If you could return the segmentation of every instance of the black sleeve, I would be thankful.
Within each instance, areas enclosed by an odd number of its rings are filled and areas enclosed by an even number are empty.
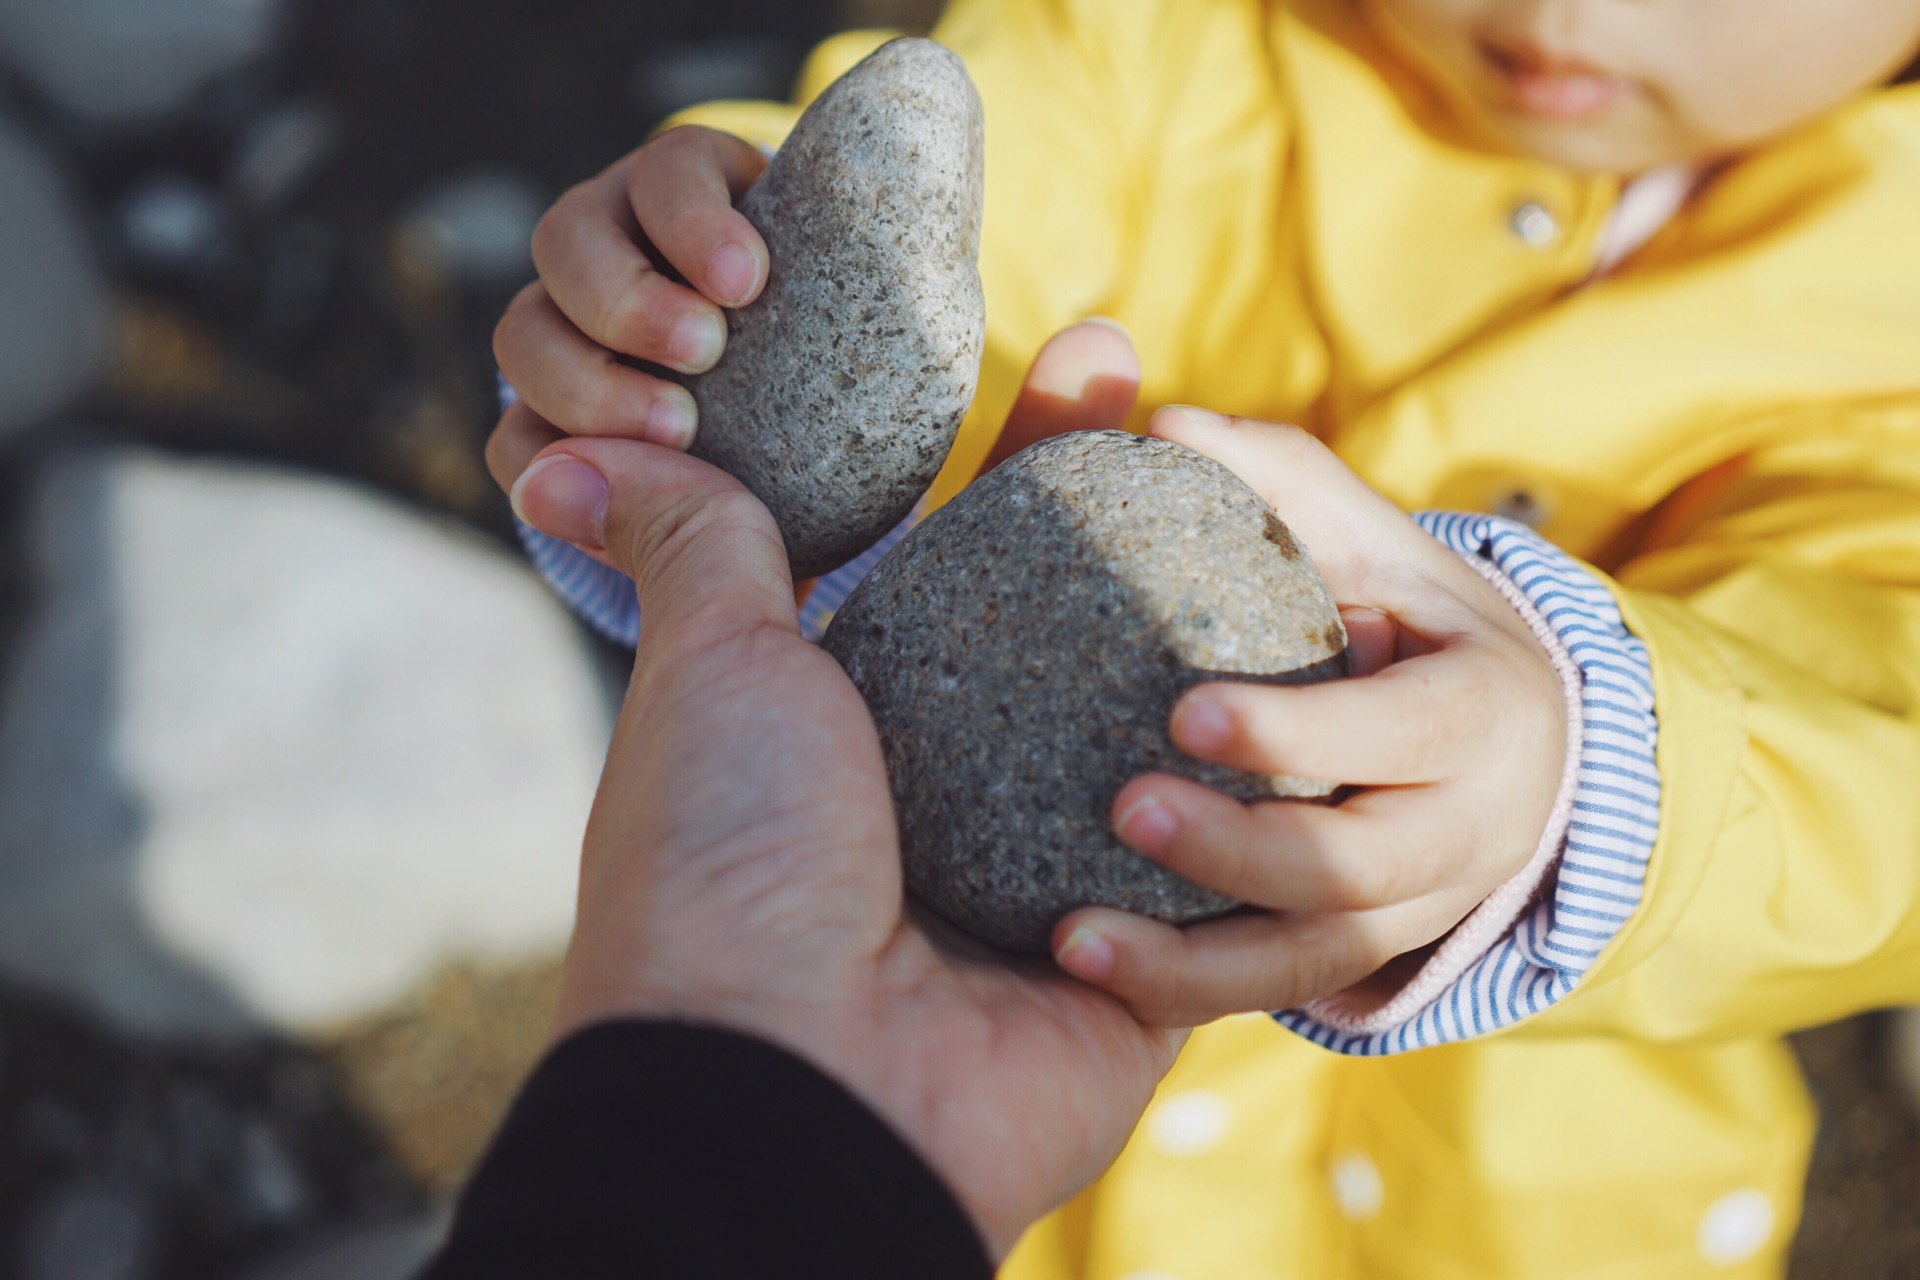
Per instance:
[[[846,1090],[802,1060],[764,1042],[728,1032],[680,1024],[627,1021],[592,1027],[557,1045],[527,1084],[462,1198],[450,1239],[421,1280],[735,1280],[820,1276],[846,1280],[988,1280],[993,1268],[971,1223],[941,1181],[889,1127]]]

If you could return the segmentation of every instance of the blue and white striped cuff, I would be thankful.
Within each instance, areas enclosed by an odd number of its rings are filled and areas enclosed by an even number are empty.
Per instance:
[[[1505,1028],[1554,1004],[1572,990],[1638,906],[1658,825],[1660,784],[1654,760],[1657,733],[1649,658],[1644,643],[1629,633],[1609,591],[1576,562],[1521,525],[1492,517],[1428,511],[1415,517],[1421,527],[1459,555],[1488,560],[1515,582],[1559,637],[1580,670],[1583,738],[1570,824],[1553,890],[1434,1000],[1398,1026],[1369,1034],[1345,1033],[1297,1009],[1274,1014],[1281,1024],[1330,1050],[1353,1055],[1383,1055],[1462,1040]],[[520,534],[535,565],[556,591],[596,630],[629,648],[638,642],[641,615],[631,580],[572,547],[521,524]],[[867,553],[818,581],[799,616],[804,635],[817,640],[856,584],[919,519],[917,511]]]
[[[1570,822],[1552,892],[1523,914],[1518,923],[1434,999],[1398,1026],[1368,1034],[1345,1033],[1297,1009],[1273,1015],[1283,1025],[1329,1050],[1352,1055],[1383,1055],[1468,1039],[1503,1029],[1550,1007],[1572,991],[1640,904],[1658,823],[1660,782],[1655,763],[1657,733],[1650,660],[1644,643],[1628,631],[1611,593],[1583,567],[1522,525],[1493,517],[1427,511],[1415,517],[1420,526],[1459,555],[1489,560],[1518,586],[1564,644],[1581,676],[1582,741]]]

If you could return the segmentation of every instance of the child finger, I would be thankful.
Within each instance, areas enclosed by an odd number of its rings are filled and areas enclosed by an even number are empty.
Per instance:
[[[701,293],[724,307],[742,307],[757,297],[767,277],[769,259],[765,241],[733,204],[765,167],[766,159],[758,149],[738,137],[697,126],[685,126],[666,131],[636,154],[627,171],[627,193],[644,234],[672,266]]]
[[[520,401],[516,400],[506,409],[487,442],[485,449],[485,461],[491,476],[503,491],[510,491],[531,460],[541,451],[565,435]]]
[[[1057,925],[1053,937],[1055,960],[1067,972],[1121,999],[1139,1019],[1154,1025],[1188,1027],[1238,1013],[1288,1008],[1351,986],[1375,971],[1394,954],[1381,939],[1381,922],[1355,916],[1280,917],[1260,912],[1182,928],[1111,909],[1092,908],[1073,913]]]
[[[540,222],[532,243],[539,276],[556,306],[585,336],[607,348],[691,374],[710,370],[723,352],[728,328],[721,310],[697,292],[664,276],[640,248],[624,185],[602,178],[580,185],[562,197]]]
[[[1500,696],[1512,678],[1481,645],[1465,643],[1393,664],[1368,677],[1295,686],[1272,686],[1241,682],[1218,682],[1198,686],[1181,697],[1172,714],[1169,733],[1175,745],[1193,757],[1259,774],[1300,776],[1360,785],[1402,785],[1434,782],[1467,774],[1479,765],[1498,721],[1529,709],[1533,704]]]
[[[537,282],[521,291],[500,321],[494,336],[495,358],[502,373],[534,412],[568,434],[630,438],[684,449],[692,441],[696,425],[696,410],[691,394],[683,387],[625,366],[604,347],[585,337],[561,312]]]
[[[1270,909],[1292,911],[1347,911],[1376,909],[1417,898],[1458,881],[1476,857],[1480,824],[1428,789],[1366,793],[1339,807],[1280,800],[1245,804],[1191,780],[1158,773],[1130,781],[1113,804],[1113,832],[1125,844],[1186,879],[1237,900]]]

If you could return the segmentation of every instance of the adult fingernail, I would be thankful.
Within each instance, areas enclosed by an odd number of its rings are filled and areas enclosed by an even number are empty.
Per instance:
[[[1117,957],[1111,942],[1089,927],[1082,926],[1072,930],[1056,951],[1056,962],[1070,974],[1088,981],[1101,982],[1110,977],[1115,967]]]
[[[1173,840],[1178,828],[1178,818],[1171,810],[1152,796],[1145,796],[1136,800],[1119,814],[1114,824],[1116,833],[1123,842],[1141,852],[1151,854],[1162,852]]]
[[[1177,744],[1189,750],[1214,750],[1226,745],[1233,731],[1232,717],[1226,709],[1205,697],[1186,699],[1177,705],[1171,728]]]
[[[1231,424],[1231,419],[1225,415],[1195,406],[1175,404],[1166,406],[1165,411],[1179,415],[1190,425],[1202,427],[1225,427]]]
[[[726,341],[726,324],[717,313],[700,310],[687,313],[676,325],[668,343],[669,354],[678,368],[688,373],[700,373],[711,369],[721,357]]]
[[[650,442],[684,450],[692,441],[697,426],[697,409],[691,393],[678,386],[670,386],[661,391],[648,412],[646,437]]]
[[[604,545],[604,523],[610,492],[607,481],[596,468],[564,453],[537,460],[518,478],[509,495],[511,507],[520,519],[545,534],[595,550]]]
[[[744,246],[730,242],[719,247],[711,257],[708,270],[708,279],[716,301],[735,306],[744,304],[758,279],[759,265],[754,255]]]

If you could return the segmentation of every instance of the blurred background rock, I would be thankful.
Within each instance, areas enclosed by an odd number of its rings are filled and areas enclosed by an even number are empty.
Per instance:
[[[0,0],[0,1280],[398,1280],[433,1247],[447,1203],[542,1044],[570,914],[574,854],[622,670],[540,590],[511,547],[505,506],[480,464],[495,402],[489,332],[506,299],[531,276],[529,233],[551,198],[636,145],[668,110],[709,97],[782,96],[810,43],[843,26],[930,27],[939,3],[903,0]],[[1800,1038],[1826,1114],[1797,1277],[1920,1274],[1920,1143],[1894,1062],[1920,1063],[1912,1028],[1869,1017]]]

